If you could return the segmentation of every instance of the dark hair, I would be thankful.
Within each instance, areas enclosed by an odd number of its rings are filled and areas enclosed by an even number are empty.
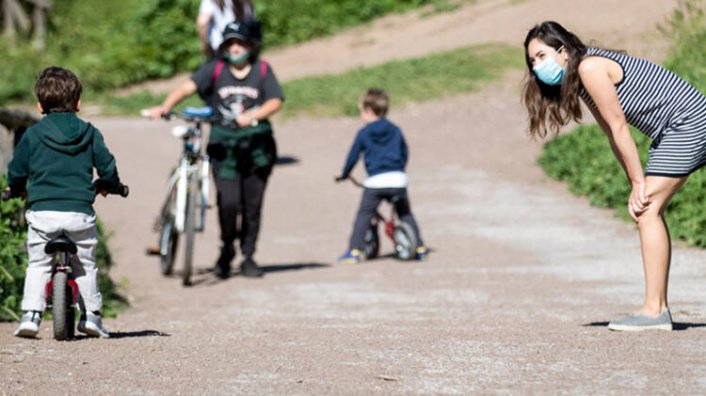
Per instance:
[[[35,93],[40,104],[45,115],[53,112],[78,112],[78,102],[82,93],[82,86],[75,74],[68,70],[60,67],[52,66],[43,70],[40,74],[35,84]]]
[[[578,72],[578,67],[586,52],[587,48],[576,35],[568,31],[558,23],[553,21],[545,21],[533,27],[528,33],[524,41],[525,57],[527,68],[526,79],[522,101],[529,113],[529,134],[534,137],[538,136],[543,138],[547,136],[549,130],[557,134],[562,126],[566,125],[572,120],[578,122],[582,116],[579,94],[582,86]],[[568,62],[562,84],[558,86],[549,86],[538,79],[532,69],[528,46],[533,39],[537,39],[558,51],[560,50],[568,52]]]
[[[389,108],[389,97],[384,89],[376,88],[368,88],[361,98],[361,104],[363,108],[370,108],[376,116],[380,117],[384,117],[387,113]]]
[[[251,0],[228,0],[232,7],[236,20],[241,20],[255,17],[253,7]],[[223,11],[226,4],[226,0],[214,0],[215,4],[218,6],[221,11]]]

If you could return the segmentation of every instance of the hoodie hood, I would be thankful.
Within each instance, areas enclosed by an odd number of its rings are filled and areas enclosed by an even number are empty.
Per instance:
[[[385,145],[392,139],[396,137],[396,133],[397,129],[394,125],[384,118],[382,118],[368,125],[368,129],[370,138],[375,144],[381,145]]]
[[[44,119],[46,128],[40,129],[39,137],[42,143],[51,148],[60,152],[72,155],[82,151],[91,143],[94,129],[91,124],[81,120],[73,113],[50,113]]]

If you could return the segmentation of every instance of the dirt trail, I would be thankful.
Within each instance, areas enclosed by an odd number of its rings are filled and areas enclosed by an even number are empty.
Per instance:
[[[277,168],[269,184],[258,259],[269,271],[261,281],[235,277],[220,283],[208,272],[219,248],[214,210],[205,233],[197,238],[196,286],[184,290],[177,279],[160,277],[155,259],[142,255],[144,246],[155,241],[150,229],[159,204],[164,178],[180,150],[165,124],[135,119],[94,119],[117,157],[122,174],[133,190],[129,199],[100,200],[96,209],[114,234],[111,241],[116,263],[113,278],[127,280],[132,309],[107,322],[114,339],[57,343],[50,339],[50,323],[44,323],[40,341],[19,340],[9,336],[14,324],[0,324],[0,391],[7,394],[74,392],[109,394],[373,394],[570,393],[704,393],[706,389],[706,344],[703,333],[706,326],[705,251],[675,247],[671,299],[678,331],[672,333],[624,334],[606,331],[606,321],[634,309],[641,299],[642,289],[638,239],[633,227],[567,193],[564,186],[547,179],[534,163],[540,147],[524,136],[525,115],[519,104],[519,71],[479,92],[394,109],[389,116],[404,128],[411,148],[410,189],[413,206],[427,241],[434,251],[427,263],[408,264],[385,258],[356,266],[334,265],[334,258],[344,249],[360,193],[353,186],[332,184],[359,123],[356,119],[295,119],[276,123],[280,152],[292,162]],[[596,37],[608,46],[620,46],[634,53],[663,55],[653,26],[667,15],[674,2],[637,0],[592,2],[539,0],[519,2],[481,1],[452,14],[418,19],[411,16],[392,16],[367,27],[370,37],[353,46],[357,34],[348,32],[332,38],[266,55],[282,78],[302,77],[296,72],[333,73],[358,65],[357,59],[372,65],[391,58],[416,56],[426,51],[492,41],[521,42],[527,27],[541,19],[558,19],[586,38]],[[306,64],[322,67],[314,72]]]

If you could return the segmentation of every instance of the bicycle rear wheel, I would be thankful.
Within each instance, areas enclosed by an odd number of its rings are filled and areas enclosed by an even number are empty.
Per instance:
[[[370,225],[366,231],[364,237],[363,252],[367,260],[368,259],[372,259],[377,257],[379,253],[379,249],[380,245],[378,231],[377,221],[372,221]]]
[[[193,173],[189,177],[189,187],[188,185],[185,225],[185,235],[184,270],[182,276],[182,282],[185,287],[191,285],[191,279],[194,241],[196,230],[196,204],[200,194],[198,190],[198,178],[197,174]]]
[[[395,226],[393,235],[395,240],[395,255],[401,260],[413,260],[416,256],[417,240],[413,228],[408,224],[404,222],[401,222]]]
[[[53,275],[52,288],[52,304],[53,330],[54,338],[59,341],[68,339],[73,337],[74,317],[72,302],[72,294],[70,286],[68,284],[68,275],[66,272],[58,271]]]
[[[178,246],[179,233],[176,228],[173,216],[171,216],[164,220],[160,234],[160,268],[163,275],[167,276],[172,274],[173,270],[173,266],[175,259]]]

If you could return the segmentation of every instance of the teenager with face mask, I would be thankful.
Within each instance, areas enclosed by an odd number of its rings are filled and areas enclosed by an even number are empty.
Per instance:
[[[238,239],[243,258],[239,272],[246,277],[260,277],[264,272],[253,259],[260,226],[261,212],[266,184],[276,158],[276,147],[269,118],[281,108],[285,98],[273,70],[258,56],[262,38],[261,25],[257,20],[233,21],[223,31],[223,42],[218,49],[218,57],[201,66],[190,79],[172,91],[161,105],[150,109],[150,116],[155,119],[168,112],[177,104],[187,97],[197,93],[216,111],[221,120],[212,124],[209,139],[208,152],[210,156],[217,190],[217,201],[222,244],[221,253],[215,267],[216,276],[224,279],[230,275],[231,263],[236,255],[234,242]]]
[[[608,327],[612,330],[635,331],[653,329],[672,330],[672,321],[667,298],[667,293],[671,254],[671,241],[663,214],[670,200],[692,173],[706,164],[706,97],[674,73],[646,60],[637,58],[615,51],[586,47],[578,37],[557,23],[549,21],[535,26],[527,34],[524,44],[528,74],[523,100],[529,114],[529,134],[545,138],[550,131],[556,133],[571,120],[579,121],[581,117],[580,99],[585,103],[606,135],[617,159],[623,168],[632,189],[627,201],[628,211],[638,226],[645,279],[645,301],[639,311],[626,317],[611,321]],[[653,140],[644,173],[628,124],[633,126]]]

